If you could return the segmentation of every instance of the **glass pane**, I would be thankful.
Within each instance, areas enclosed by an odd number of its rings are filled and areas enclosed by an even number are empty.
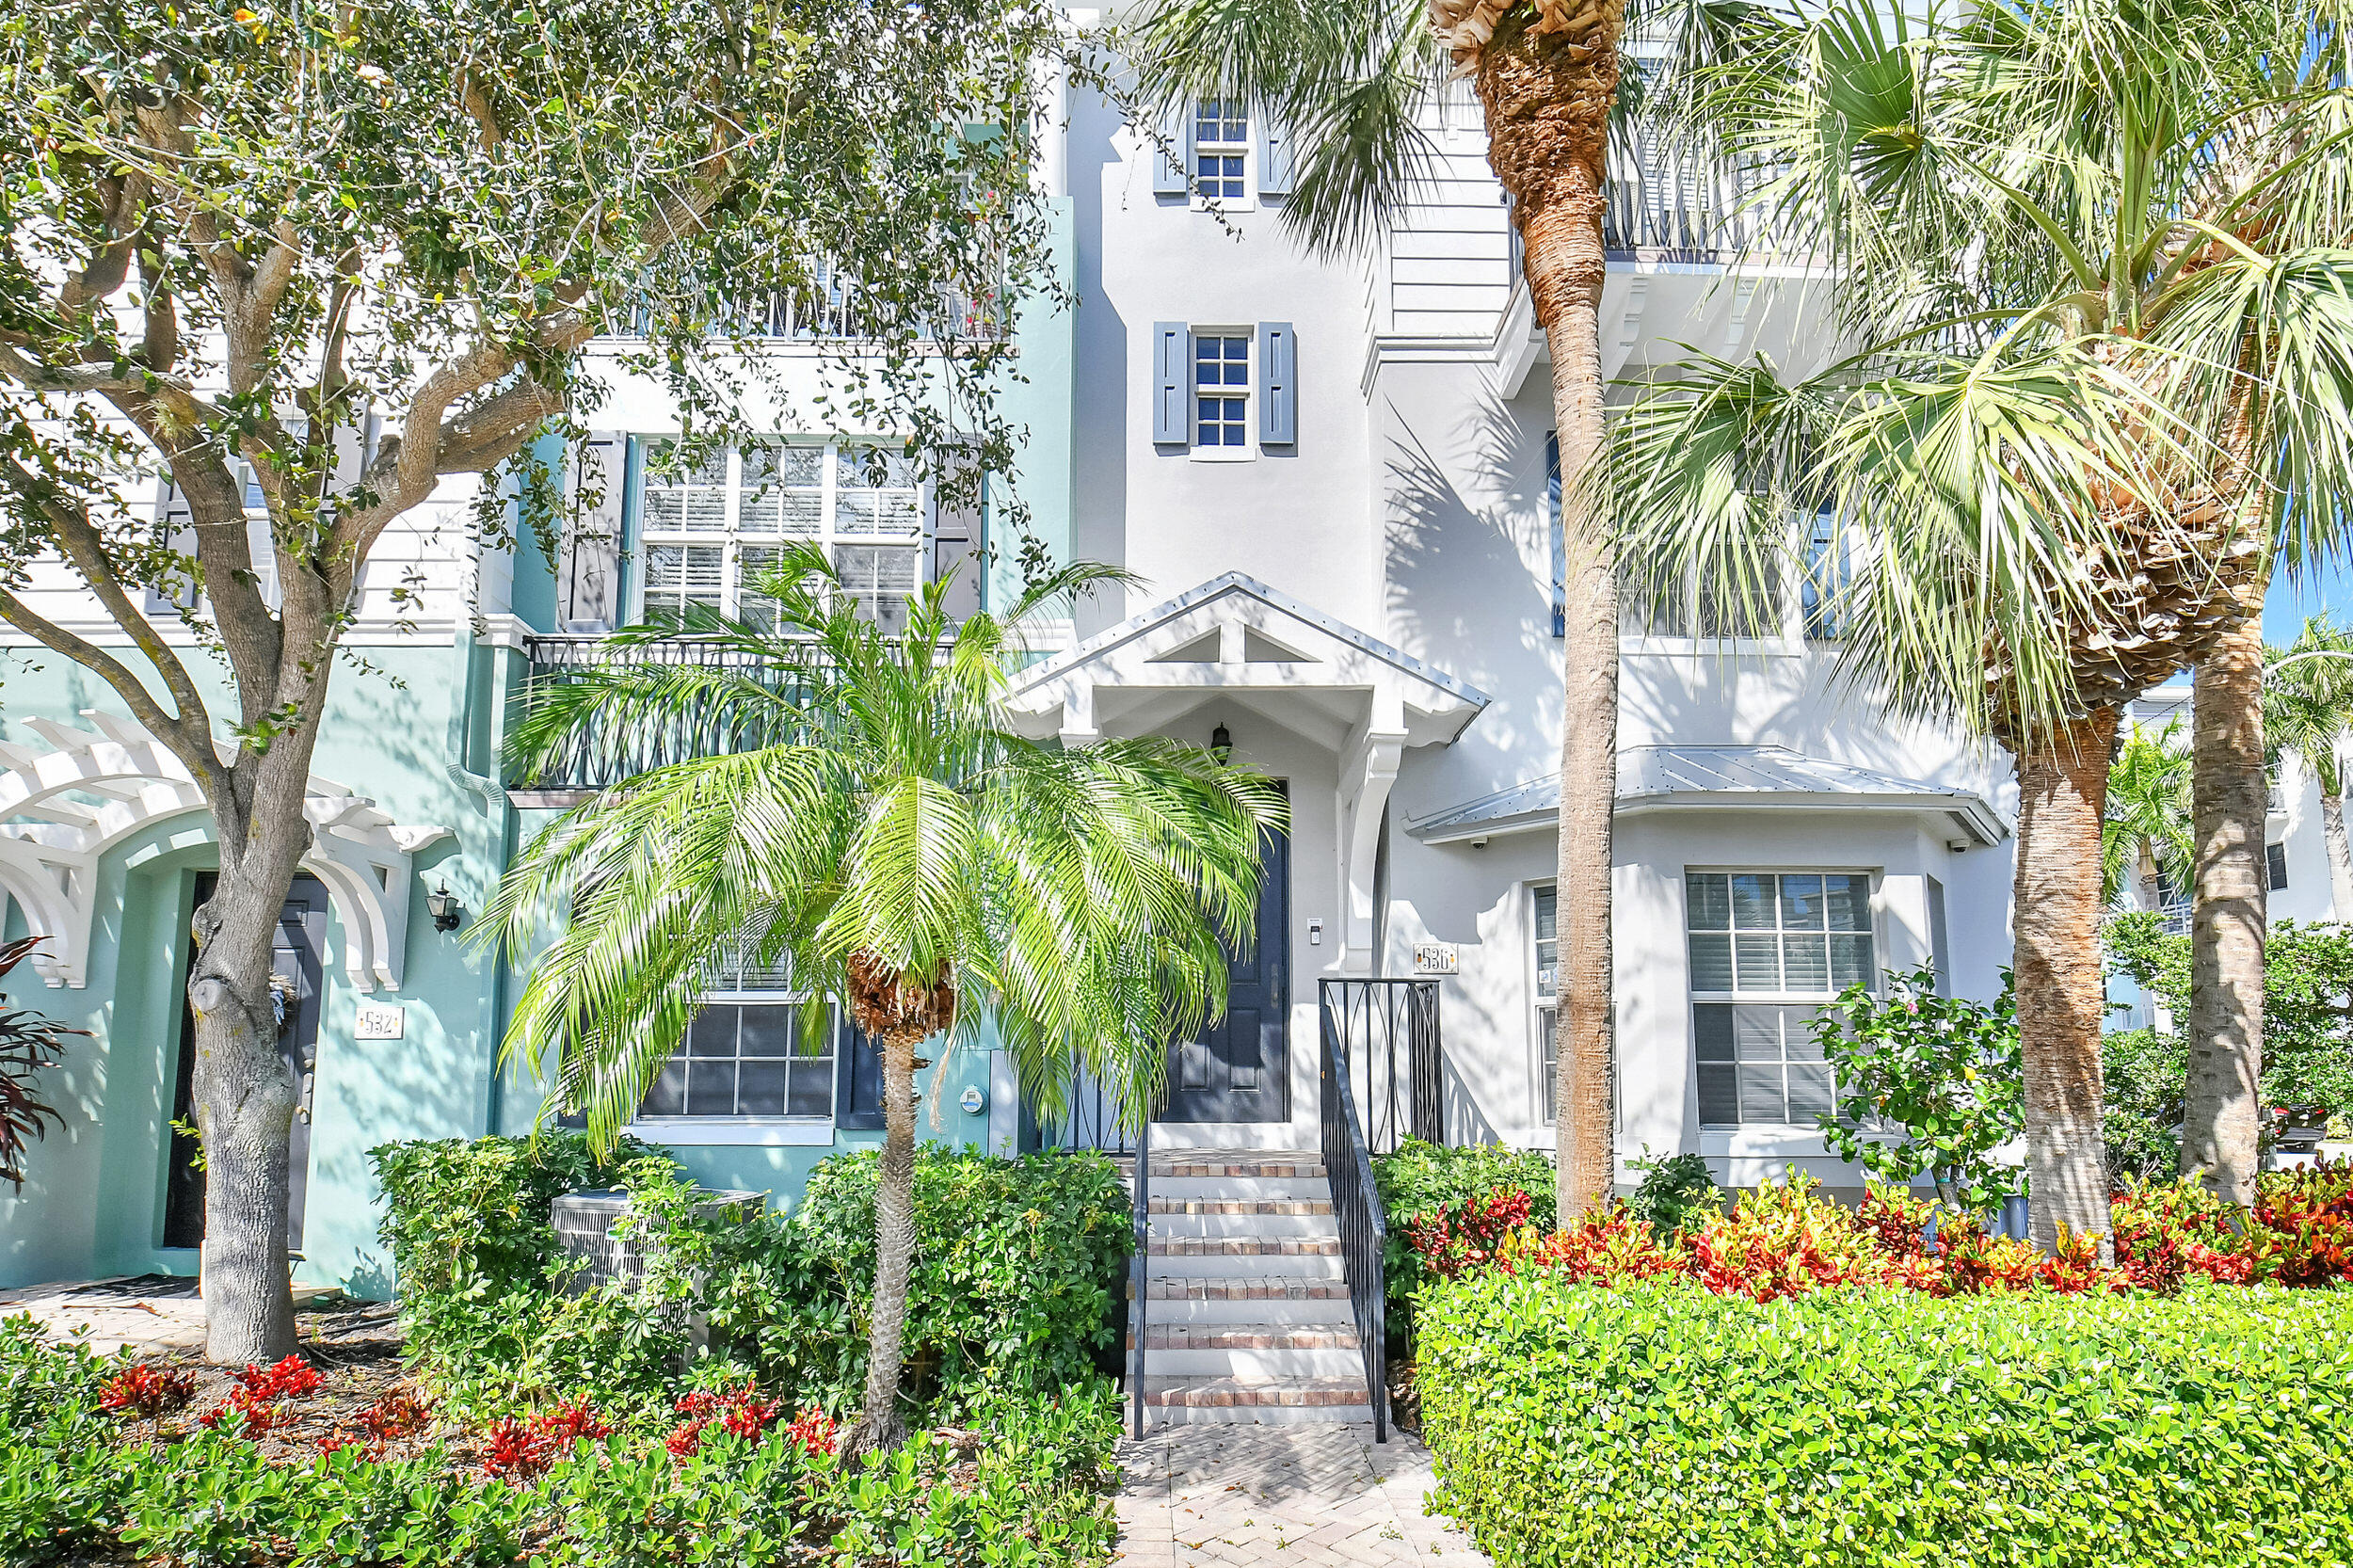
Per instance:
[[[1737,1059],[1743,1062],[1778,1062],[1782,1056],[1779,1009],[1744,1006],[1731,1009],[1733,1016],[1732,1034]]]
[[[1740,991],[1775,991],[1783,989],[1780,969],[1780,937],[1769,933],[1756,935],[1744,934],[1736,937],[1737,970],[1737,989]]]
[[[1739,1085],[1740,1121],[1748,1124],[1786,1122],[1789,1118],[1783,1088],[1783,1070],[1778,1064],[1744,1064],[1736,1069]]]
[[[1695,991],[1711,992],[1733,990],[1732,938],[1728,934],[1694,933],[1689,936],[1690,988]]]
[[[795,1046],[794,1009],[788,1005],[749,1005],[739,1009],[742,1024],[739,1051],[744,1057],[774,1057],[791,1054]]]
[[[1829,929],[1833,931],[1867,932],[1871,929],[1869,904],[1869,877],[1864,874],[1839,873],[1823,877]]]
[[[1728,878],[1721,873],[1687,873],[1688,925],[1690,930],[1722,931],[1731,927]]]
[[[1780,876],[1781,923],[1785,930],[1822,930],[1824,925],[1822,900],[1822,879],[1819,875],[1801,874]]]
[[[836,1064],[831,1057],[817,1058],[794,1058],[790,1064],[790,1087],[785,1114],[796,1116],[824,1117],[831,1114]]]
[[[1698,1068],[1696,1078],[1700,1119],[1703,1124],[1720,1126],[1737,1125],[1740,1118],[1736,1069],[1727,1064],[1703,1064]]]
[[[1872,958],[1872,938],[1868,936],[1832,936],[1831,940],[1831,982],[1833,988],[1841,989],[1858,983],[1868,984],[1876,978]]]
[[[737,1022],[738,1009],[724,1005],[706,1007],[690,1024],[686,1053],[695,1057],[732,1057],[736,1052]]]
[[[1701,1063],[1728,1062],[1734,1060],[1734,1008],[1729,1004],[1699,1004],[1694,1007],[1695,1059]]]
[[[1536,939],[1542,943],[1557,939],[1557,919],[1558,898],[1556,888],[1537,888],[1533,894]]]
[[[731,1060],[697,1060],[689,1061],[686,1114],[694,1116],[734,1114],[736,1064]]]
[[[787,1113],[787,1085],[788,1064],[784,1060],[745,1061],[741,1066],[735,1113],[749,1116],[779,1116]]]
[[[1823,1059],[1822,1049],[1814,1037],[1814,1032],[1824,1010],[1813,1007],[1800,1006],[1783,1009],[1783,1030],[1785,1057],[1791,1061],[1819,1061]]]
[[[1792,1121],[1811,1125],[1833,1109],[1833,1080],[1830,1067],[1821,1064],[1793,1064],[1787,1070],[1788,1115]]]
[[[1793,991],[1820,991],[1828,988],[1828,968],[1826,937],[1816,934],[1797,933],[1784,936],[1785,988]]]
[[[674,1056],[664,1062],[648,1093],[640,1113],[648,1116],[675,1116],[684,1114],[686,1074],[686,1064],[683,1058]]]
[[[1745,930],[1772,930],[1776,925],[1774,877],[1769,874],[1744,873],[1730,876],[1730,884],[1733,922],[1736,928]]]
[[[744,532],[772,534],[777,530],[780,514],[781,493],[778,473],[778,448],[763,445],[747,448],[743,455],[741,488],[738,499],[738,529]]]

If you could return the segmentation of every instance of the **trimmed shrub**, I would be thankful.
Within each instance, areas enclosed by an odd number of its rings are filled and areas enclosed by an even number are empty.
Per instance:
[[[1416,1292],[1433,1275],[1414,1238],[1417,1226],[1425,1239],[1455,1238],[1468,1224],[1473,1233],[1461,1239],[1460,1250],[1493,1250],[1487,1221],[1496,1200],[1525,1193],[1529,1207],[1514,1223],[1549,1231],[1555,1223],[1556,1187],[1554,1168],[1541,1153],[1489,1144],[1445,1148],[1408,1137],[1394,1153],[1373,1158],[1375,1184],[1387,1224],[1385,1271],[1392,1320],[1397,1321]]]
[[[1598,1289],[1558,1272],[1485,1270],[1426,1291],[1418,1305],[1423,1434],[1438,1459],[1439,1506],[1467,1526],[1502,1568],[1761,1568],[1780,1564],[1847,1568],[1912,1563],[1980,1568],[2053,1564],[2312,1563],[2345,1561],[2353,1522],[2353,1293],[2195,1286],[2174,1297],[2039,1291],[1946,1298],[1881,1288],[1817,1290],[1762,1303],[1665,1278]]]

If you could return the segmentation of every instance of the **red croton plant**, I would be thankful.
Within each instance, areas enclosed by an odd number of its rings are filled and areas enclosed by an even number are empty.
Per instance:
[[[2116,1265],[2100,1265],[2096,1238],[2062,1236],[2057,1254],[2045,1256],[2026,1241],[1988,1234],[1979,1223],[1903,1192],[1874,1188],[1856,1209],[1827,1200],[1804,1178],[1745,1192],[1734,1208],[1685,1236],[1661,1237],[1622,1207],[1598,1209],[1561,1232],[1542,1237],[1526,1227],[1529,1195],[1508,1191],[1476,1198],[1411,1227],[1408,1240],[1432,1272],[1448,1278],[1476,1267],[1553,1270],[1607,1288],[1666,1275],[1688,1279],[1714,1292],[1768,1301],[1841,1286],[1881,1285],[1944,1296],[2015,1290],[2170,1292],[2195,1277],[2221,1284],[2309,1288],[2353,1281],[2353,1162],[2265,1174],[2243,1231],[2218,1202],[2193,1184],[2133,1189],[2112,1198]]]

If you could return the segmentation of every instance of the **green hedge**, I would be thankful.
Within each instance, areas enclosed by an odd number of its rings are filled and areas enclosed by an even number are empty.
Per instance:
[[[1047,1397],[981,1400],[971,1414],[978,1437],[968,1462],[927,1433],[882,1463],[850,1464],[802,1449],[778,1431],[755,1443],[714,1431],[687,1459],[674,1460],[655,1434],[628,1430],[600,1443],[583,1442],[533,1482],[487,1480],[442,1450],[376,1462],[358,1450],[274,1462],[245,1438],[202,1431],[162,1445],[98,1406],[100,1382],[122,1364],[48,1343],[26,1317],[0,1320],[0,1564],[140,1562],[184,1568],[482,1568],[528,1562],[579,1568],[789,1562],[840,1568],[1063,1568],[1104,1560],[1116,1534],[1107,1490],[1120,1411],[1108,1383]]]
[[[1876,1288],[1827,1290],[1764,1304],[1672,1281],[1606,1290],[1543,1273],[1483,1271],[1426,1291],[1419,1304],[1421,1415],[1443,1486],[1436,1504],[1466,1525],[1501,1567],[1718,1568],[2041,1565],[2331,1564],[2353,1560],[2353,1292],[2199,1288],[2171,1298],[2035,1293],[1944,1299]]]
[[[1531,1199],[1530,1224],[1546,1234],[1555,1228],[1556,1178],[1553,1166],[1541,1153],[1489,1144],[1445,1147],[1407,1137],[1394,1152],[1373,1158],[1375,1182],[1387,1226],[1384,1271],[1392,1319],[1402,1322],[1414,1296],[1432,1276],[1407,1238],[1409,1229],[1417,1222],[1458,1213],[1465,1202],[1513,1191],[1526,1192]]]
[[[558,1399],[591,1390],[600,1400],[665,1405],[688,1352],[688,1312],[704,1315],[720,1362],[771,1388],[838,1413],[855,1406],[863,1384],[873,1264],[872,1205],[880,1160],[873,1151],[836,1155],[819,1164],[790,1220],[772,1211],[748,1221],[694,1216],[695,1190],[680,1181],[669,1160],[640,1146],[599,1166],[578,1134],[549,1134],[537,1142],[500,1138],[384,1145],[372,1153],[388,1205],[381,1231],[394,1256],[409,1357],[440,1392],[469,1406]],[[1037,1155],[1013,1160],[928,1147],[919,1152],[915,1187],[917,1255],[909,1293],[904,1389],[919,1412],[949,1414],[995,1388],[1053,1389],[1092,1379],[1118,1344],[1123,1284],[1133,1240],[1128,1200],[1115,1167],[1100,1155]],[[546,1211],[554,1193],[589,1183],[627,1185],[658,1244],[658,1263],[642,1285],[571,1293]],[[730,1374],[725,1365],[699,1370],[704,1384]]]

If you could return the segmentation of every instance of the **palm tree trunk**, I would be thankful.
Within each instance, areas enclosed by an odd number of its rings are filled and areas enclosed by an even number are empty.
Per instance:
[[[1615,1172],[1612,1103],[1614,1006],[1611,889],[1618,709],[1618,632],[1614,564],[1584,475],[1605,441],[1599,315],[1607,267],[1603,232],[1608,121],[1618,81],[1619,8],[1605,4],[1599,24],[1588,32],[1536,34],[1524,11],[1506,19],[1479,57],[1476,84],[1485,110],[1492,165],[1513,200],[1533,309],[1549,345],[1568,564],[1563,646],[1564,700],[1557,886],[1562,917],[1561,1002],[1557,1015],[1556,1137],[1559,1216],[1564,1224],[1610,1194]]]
[[[2014,966],[2016,1007],[2025,1057],[2025,1116],[2033,1239],[2045,1252],[2055,1249],[2060,1231],[2101,1236],[2104,1255],[2110,1226],[2103,1122],[2101,1030],[2105,1000],[2098,925],[2102,906],[2100,840],[2107,776],[2119,715],[2111,707],[2036,737],[2019,757],[2021,803],[2014,893]]]
[[[869,1358],[861,1422],[844,1448],[849,1453],[889,1452],[904,1443],[906,1432],[898,1406],[908,1288],[915,1238],[913,1193],[915,1127],[914,1092],[914,1050],[924,1035],[900,1029],[883,1038],[886,1131],[875,1203],[876,1265],[870,1327]]]
[[[2220,638],[2197,665],[2193,712],[2195,875],[2188,1071],[2181,1171],[2198,1177],[2217,1196],[2242,1207],[2252,1203],[2258,1153],[2258,1090],[2263,1044],[2267,875],[2265,855],[2266,802],[2262,702],[2265,658],[2260,620],[2250,616]]]
[[[2353,849],[2348,848],[2342,792],[2334,780],[2325,780],[2320,801],[2325,844],[2330,868],[2332,918],[2339,922],[2353,922]]]

